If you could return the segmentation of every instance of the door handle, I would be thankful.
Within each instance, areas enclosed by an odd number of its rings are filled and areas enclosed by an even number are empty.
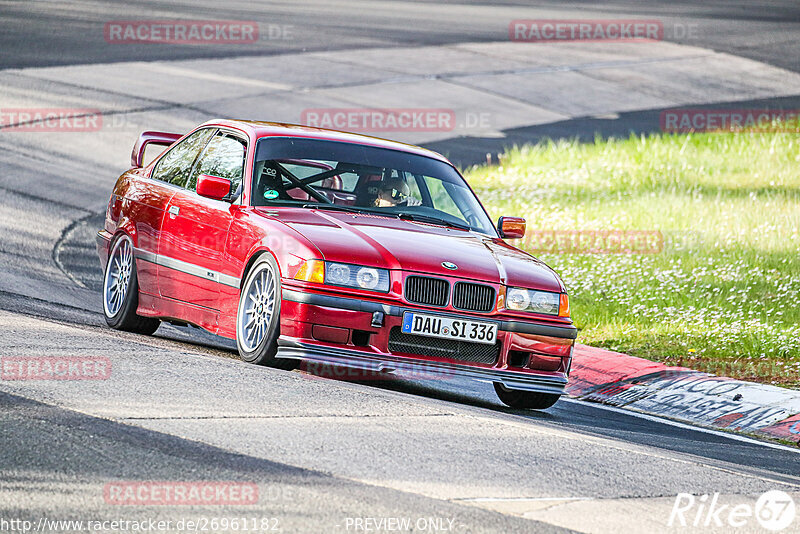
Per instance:
[[[178,215],[179,213],[179,207],[174,205],[170,207],[168,211],[169,211],[170,215],[174,217]]]

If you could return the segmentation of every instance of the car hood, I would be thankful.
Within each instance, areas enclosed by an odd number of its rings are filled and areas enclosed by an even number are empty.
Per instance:
[[[563,292],[563,286],[557,275],[545,264],[528,254],[508,245],[500,239],[461,230],[379,216],[306,209],[283,209],[277,215],[273,209],[269,214],[300,233],[320,250],[325,260],[470,279],[556,292]],[[453,262],[458,268],[452,271],[444,267],[443,262]]]

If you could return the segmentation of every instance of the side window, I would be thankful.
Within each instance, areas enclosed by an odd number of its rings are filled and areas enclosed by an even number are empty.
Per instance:
[[[195,166],[188,183],[186,187],[192,191],[196,190],[198,176],[205,174],[225,178],[231,181],[231,192],[235,192],[241,184],[246,156],[246,144],[238,138],[224,132],[218,132],[211,140]]]
[[[426,177],[426,184],[432,198],[433,207],[438,210],[458,217],[462,217],[461,211],[455,203],[452,197],[445,188],[444,184],[441,180],[434,178]]]
[[[193,164],[199,153],[208,141],[215,129],[211,128],[199,130],[182,141],[163,156],[156,166],[152,174],[152,178],[183,187]]]
[[[404,173],[406,182],[409,187],[409,194],[407,204],[411,206],[422,205],[423,201],[422,200],[423,198],[419,188],[419,186],[415,177],[409,173]]]

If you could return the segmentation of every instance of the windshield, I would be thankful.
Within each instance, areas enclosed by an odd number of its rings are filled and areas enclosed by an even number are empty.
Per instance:
[[[252,201],[253,206],[297,205],[303,207],[373,213],[472,230],[496,236],[491,221],[472,192],[458,173],[450,165],[434,159],[398,151],[355,144],[302,138],[271,137],[258,140],[253,176]]]

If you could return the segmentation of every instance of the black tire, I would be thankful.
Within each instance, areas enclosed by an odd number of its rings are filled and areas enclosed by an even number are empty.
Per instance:
[[[154,334],[160,324],[160,320],[154,318],[139,316],[136,312],[138,307],[139,291],[135,259],[133,257],[133,244],[131,238],[126,235],[121,235],[111,244],[108,261],[104,274],[102,295],[103,301],[103,310],[106,322],[110,327],[118,330],[148,335]],[[113,264],[115,253],[126,247],[130,255],[129,264],[126,277],[127,283],[120,286],[109,281],[110,274],[114,268]],[[125,287],[121,304],[118,308],[109,302],[109,294],[113,291],[118,291],[121,287]]]
[[[494,383],[495,390],[500,400],[505,404],[510,407],[518,409],[530,409],[543,410],[551,407],[559,400],[560,395],[509,389],[500,383]]]
[[[277,340],[280,334],[281,286],[278,266],[272,256],[268,254],[262,254],[254,263],[246,275],[240,294],[240,301],[237,309],[236,328],[236,334],[237,348],[241,359],[245,362],[287,370],[295,369],[298,365],[298,360],[277,358]],[[271,276],[274,286],[274,298],[272,310],[265,333],[260,341],[251,345],[247,328],[248,306],[251,301],[249,296],[257,279],[261,280],[262,272],[267,277]]]

